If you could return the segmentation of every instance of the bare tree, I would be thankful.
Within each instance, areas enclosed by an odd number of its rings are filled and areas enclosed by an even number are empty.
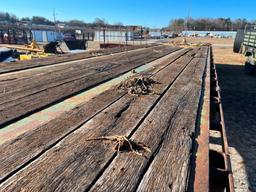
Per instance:
[[[169,26],[170,30],[177,32],[180,32],[184,30],[185,20],[183,19],[173,19],[175,20],[171,20]]]
[[[115,22],[114,25],[117,26],[123,26],[125,25],[121,22]]]
[[[51,21],[43,17],[39,16],[33,16],[31,20],[33,24],[37,24],[41,25],[39,24],[44,25],[54,25],[54,22]]]
[[[94,23],[95,24],[99,26],[103,26],[108,25],[108,21],[107,23],[106,19],[102,18],[101,19],[99,18],[95,18]]]
[[[188,30],[209,30],[213,31],[215,30],[226,31],[230,31],[234,30],[243,29],[246,25],[247,24],[253,23],[253,21],[249,22],[245,19],[240,19],[232,20],[229,18],[219,18],[215,19],[209,18],[199,18],[197,19],[189,18],[187,22]],[[171,20],[169,25],[169,29],[173,31],[179,32],[185,29],[184,25],[186,24],[184,19],[173,19],[175,20]]]
[[[85,26],[86,23],[85,22],[81,20],[74,19],[72,20],[71,20],[68,22],[66,23],[70,26]]]

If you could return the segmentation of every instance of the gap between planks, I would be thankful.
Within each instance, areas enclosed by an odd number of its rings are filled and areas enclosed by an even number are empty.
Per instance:
[[[6,167],[13,166],[13,165],[17,164],[17,160],[16,162],[17,158],[18,157],[13,158],[16,160],[8,165],[10,166],[3,166]],[[7,160],[8,157],[4,158]],[[12,172],[13,175],[15,172]],[[32,155],[28,155],[26,156],[30,156]],[[16,140],[19,141],[19,140],[20,139]],[[169,63],[168,65],[170,65]],[[179,58],[179,57],[178,56],[178,58]],[[158,72],[159,72],[159,71],[158,70]],[[73,132],[73,131],[72,130],[72,132]],[[24,147],[25,147],[25,146],[24,145]],[[5,162],[6,162],[6,161],[5,160]],[[30,162],[29,161],[29,163],[30,163]],[[18,165],[16,165],[16,166],[17,166]]]
[[[145,62],[141,61],[142,63],[135,64],[127,66],[120,72],[116,71],[121,69],[114,69],[111,74],[100,74],[102,73],[97,74],[97,78],[95,75],[91,77],[93,80],[84,85],[84,78],[78,81],[74,81],[70,82],[70,85],[65,83],[65,84],[58,86],[52,90],[52,88],[45,90],[47,91],[40,92],[24,98],[22,102],[19,99],[19,105],[17,105],[16,101],[7,105],[7,104],[3,107],[1,116],[2,120],[1,119],[2,126],[17,120],[35,112],[43,109],[74,95],[91,87],[107,81],[128,71],[134,68],[145,64]],[[166,49],[166,53],[158,55],[153,58],[150,58],[149,62],[167,54],[174,51],[173,49]],[[91,78],[89,77],[85,77],[86,79]]]
[[[62,141],[60,144],[61,146],[64,143],[69,141],[70,139],[70,138],[75,137],[72,135],[75,135],[80,132],[83,131],[90,131],[90,130],[94,132],[98,130],[90,129],[82,130],[84,129],[78,129],[81,131],[78,131],[74,132],[71,136],[70,134],[69,139],[65,139],[65,141]],[[35,162],[31,164],[28,168],[22,171],[21,172],[25,171],[30,168],[31,168],[31,165],[33,168],[34,163],[38,163],[42,158],[42,157],[40,158]],[[142,96],[141,98],[140,96],[137,101],[137,103],[138,103],[142,104],[141,103],[143,100]],[[51,154],[52,153],[47,152],[44,156],[47,160],[47,156]],[[142,108],[138,109],[134,108],[139,111],[140,113],[142,109],[144,109],[145,106],[141,106]],[[91,120],[86,124],[89,124],[93,122],[93,120]],[[82,142],[81,140],[77,138],[76,140],[80,142]],[[146,101],[152,103],[151,99],[149,98],[150,100]],[[21,173],[17,173],[17,174],[13,176],[15,177]],[[75,156],[78,155],[79,155],[79,156],[83,154],[74,154]],[[75,148],[80,147],[82,146],[78,145],[80,146],[74,145],[77,147]],[[170,73],[169,72],[171,71],[167,71],[164,73],[168,74],[166,72]],[[118,122],[122,123],[123,122],[119,120]],[[58,146],[54,147],[55,148],[57,147],[58,149],[59,145],[58,143]],[[152,98],[154,96],[147,96]],[[126,113],[126,117],[130,117],[129,116],[129,115],[127,116],[127,114]],[[107,121],[110,118],[106,118]],[[56,150],[50,150],[54,152]],[[59,151],[60,153],[59,149],[55,152]],[[67,153],[63,153],[66,155],[67,155]],[[125,126],[129,126],[127,125],[125,124]],[[74,148],[71,150],[75,150]],[[110,153],[112,153],[111,150]],[[56,155],[55,153],[54,157]],[[57,178],[56,178],[57,180],[59,179]],[[56,185],[55,181],[53,184],[55,183]],[[116,121],[115,119],[114,122]],[[59,148],[62,149],[64,148]],[[71,159],[73,159],[72,157]],[[60,160],[59,158],[58,160]],[[52,159],[51,161],[53,161]],[[39,167],[41,167],[40,165]],[[145,100],[144,101],[145,103]]]

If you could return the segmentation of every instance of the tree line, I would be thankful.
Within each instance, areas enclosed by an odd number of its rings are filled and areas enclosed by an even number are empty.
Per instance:
[[[191,18],[187,19],[179,18],[180,19],[175,19],[171,20],[167,29],[172,30],[170,31],[180,32],[184,30],[206,31],[236,31],[239,29],[244,29],[246,25],[251,24],[256,24],[256,20],[254,21],[249,21],[246,19],[237,19],[233,20],[229,18],[218,18],[214,19],[210,18],[203,18],[195,19]]]
[[[3,24],[17,24],[22,22],[24,23],[42,25],[48,25],[53,26],[57,23],[65,24],[71,26],[85,27],[88,26],[94,27],[111,26],[123,26],[123,23],[119,22],[113,23],[112,25],[108,23],[106,19],[102,18],[95,18],[95,20],[91,23],[87,23],[81,20],[74,19],[69,21],[52,21],[44,17],[38,16],[34,16],[30,18],[29,17],[19,18],[16,15],[5,12],[0,12],[0,23]]]
[[[169,30],[177,32],[180,32],[184,30],[209,31],[236,31],[239,29],[243,29],[248,24],[256,24],[256,20],[254,21],[249,21],[245,19],[237,19],[233,20],[229,18],[218,18],[214,19],[210,18],[201,18],[197,19],[189,18],[188,19],[178,18],[179,19],[174,19],[170,21],[169,26],[162,29]],[[54,26],[57,22],[63,24],[70,26],[85,27],[100,27],[109,26],[122,27],[124,23],[118,22],[112,24],[109,24],[107,20],[103,18],[96,18],[92,23],[88,23],[82,20],[75,19],[68,21],[55,21],[55,22],[44,17],[38,16],[19,18],[15,15],[10,13],[4,12],[0,12],[0,24],[16,24],[21,22],[29,24],[46,25]]]

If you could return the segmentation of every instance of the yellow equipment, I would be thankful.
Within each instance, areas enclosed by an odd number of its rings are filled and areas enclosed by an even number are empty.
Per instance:
[[[47,57],[52,55],[54,54],[44,53],[32,53],[30,54],[21,54],[19,59],[22,60],[30,60],[36,58],[42,58]]]
[[[27,45],[24,46],[30,49],[36,50],[40,50],[40,49],[36,41],[34,40],[32,40],[31,44]]]
[[[13,45],[4,45],[1,47],[5,47],[7,48],[20,50],[25,51],[34,52],[38,53],[36,52],[43,52],[39,47],[35,40],[34,40],[30,43],[32,44],[26,45],[25,46],[25,47]]]

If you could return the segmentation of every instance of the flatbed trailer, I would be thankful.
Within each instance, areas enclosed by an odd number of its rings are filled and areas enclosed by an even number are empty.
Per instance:
[[[234,44],[234,52],[244,54],[246,57],[245,68],[245,72],[249,74],[255,74],[256,72],[256,27],[254,26],[246,26],[244,30],[239,30],[237,33],[237,35]]]
[[[217,76],[210,45],[183,49],[166,46],[156,46],[130,52],[128,56],[124,53],[99,57],[72,63],[45,66],[13,72],[6,72],[0,76],[0,88],[5,91],[0,94],[1,109],[0,132],[0,138],[6,141],[0,143],[0,191],[176,191],[234,191],[225,127]],[[141,76],[153,80],[149,91],[142,94],[132,92],[130,87],[126,88],[135,77],[141,80]],[[215,151],[210,148],[210,138],[211,130],[219,131],[222,151]],[[72,83],[65,89],[65,99],[59,93],[68,77]],[[73,77],[81,74],[86,81]],[[126,80],[122,78],[127,74],[131,76]],[[43,85],[44,89],[37,89]],[[115,85],[115,79],[119,80]],[[103,89],[100,93],[94,94]],[[48,83],[43,82],[48,79]],[[20,105],[22,99],[24,103]]]

